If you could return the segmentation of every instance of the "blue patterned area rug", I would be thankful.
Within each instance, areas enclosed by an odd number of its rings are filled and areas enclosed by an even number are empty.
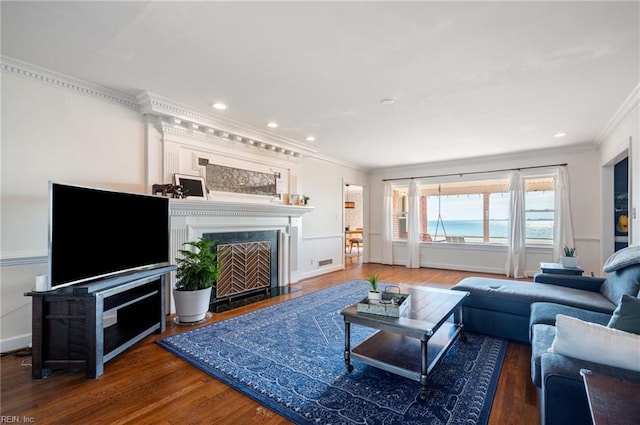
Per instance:
[[[458,340],[429,376],[426,403],[419,399],[421,389],[419,383],[352,360],[355,369],[349,374],[344,363],[344,323],[339,311],[365,298],[369,285],[365,280],[354,280],[333,287],[159,340],[160,345],[188,362],[297,424],[486,424],[495,392],[507,345],[506,341],[466,332],[466,341]],[[352,347],[370,335],[376,330],[351,324]]]

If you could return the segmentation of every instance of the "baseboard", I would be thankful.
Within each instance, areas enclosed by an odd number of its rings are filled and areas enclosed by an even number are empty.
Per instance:
[[[13,351],[29,347],[31,346],[32,338],[32,334],[26,334],[18,336],[0,340],[0,352],[4,353],[6,352]]]
[[[339,265],[334,265],[330,267],[324,267],[314,270],[307,272],[301,273],[300,280],[319,276],[333,272],[337,271],[344,270],[344,264],[337,264]]]

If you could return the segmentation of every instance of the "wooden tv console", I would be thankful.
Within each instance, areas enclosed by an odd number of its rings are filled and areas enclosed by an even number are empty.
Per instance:
[[[32,377],[36,379],[45,378],[56,369],[84,369],[87,378],[96,378],[103,374],[105,363],[152,333],[162,333],[165,329],[166,277],[176,266],[166,266],[132,273],[114,278],[107,278],[83,285],[67,287],[45,292],[29,292],[24,295],[33,297],[32,318]],[[115,317],[115,323],[105,326],[105,317]]]

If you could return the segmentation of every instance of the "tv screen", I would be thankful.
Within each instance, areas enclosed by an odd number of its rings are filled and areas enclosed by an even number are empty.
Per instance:
[[[51,182],[49,190],[49,281],[50,290],[134,270],[169,265],[169,199],[165,197],[121,192],[63,184]]]

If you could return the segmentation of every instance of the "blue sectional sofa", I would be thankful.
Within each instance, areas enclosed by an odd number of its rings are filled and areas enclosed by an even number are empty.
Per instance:
[[[630,247],[615,254],[605,264],[605,271],[609,273],[608,278],[542,274],[536,274],[533,282],[473,277],[464,279],[452,288],[471,293],[464,301],[461,319],[465,330],[532,344],[531,372],[532,382],[538,387],[542,425],[591,425],[591,417],[580,369],[589,369],[593,372],[640,382],[640,351],[638,351],[637,366],[620,367],[612,366],[610,360],[583,359],[583,354],[548,352],[556,340],[556,321],[559,315],[579,319],[578,323],[588,326],[595,324],[601,328],[611,325],[613,315],[619,316],[623,295],[633,297],[634,303],[640,305],[640,247]]]

